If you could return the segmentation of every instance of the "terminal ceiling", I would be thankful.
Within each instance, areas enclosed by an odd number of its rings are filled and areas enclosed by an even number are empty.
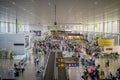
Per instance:
[[[56,4],[56,17],[57,23],[64,24],[68,24],[75,23],[73,24],[82,23],[93,23],[97,22],[99,23],[105,21],[109,21],[120,20],[120,0],[55,0]],[[0,21],[13,22],[15,22],[16,16],[18,20],[21,24],[34,24],[49,25],[53,25],[55,21],[55,13],[54,0],[0,0]]]

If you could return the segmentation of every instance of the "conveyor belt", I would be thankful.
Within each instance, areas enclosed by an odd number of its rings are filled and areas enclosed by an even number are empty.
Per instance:
[[[66,72],[65,68],[58,67],[58,80],[67,80]],[[62,52],[58,52],[57,55],[57,57],[62,57]]]
[[[55,52],[51,52],[50,55],[48,62],[48,63],[45,74],[44,79],[45,80],[54,80],[54,70],[55,58]]]

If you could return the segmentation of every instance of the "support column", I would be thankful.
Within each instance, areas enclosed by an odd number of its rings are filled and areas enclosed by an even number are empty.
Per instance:
[[[57,50],[55,54],[55,58],[54,69],[54,76],[55,80],[58,80],[58,67],[56,67],[56,62],[57,54]]]
[[[8,34],[10,31],[10,22],[8,22]]]
[[[17,17],[16,20],[16,35],[18,32],[18,28],[17,23],[18,25]]]

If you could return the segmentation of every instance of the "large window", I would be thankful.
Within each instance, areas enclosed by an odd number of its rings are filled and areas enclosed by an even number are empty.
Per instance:
[[[26,26],[22,25],[21,24],[21,28],[19,30],[20,32],[24,32],[24,27]]]
[[[16,25],[12,23],[11,22],[9,26],[10,28],[10,32],[13,33],[16,31]]]
[[[83,25],[83,31],[88,31],[88,25]]]
[[[5,34],[6,30],[6,26],[5,22],[1,22],[1,32],[4,32]]]
[[[88,29],[88,31],[93,32],[94,31],[93,26],[94,25],[89,24]]]
[[[79,29],[81,33],[82,30],[83,32],[83,28],[81,24]]]
[[[100,28],[99,24],[94,24],[95,32],[100,32]]]
[[[6,22],[5,25],[5,29],[6,31],[4,32],[8,32],[8,22]]]
[[[108,28],[107,26],[108,30],[107,28],[108,31],[106,32],[111,33],[112,31],[112,22],[108,22]]]
[[[16,24],[13,24],[13,27],[15,33],[16,31]]]
[[[101,22],[99,25],[99,32],[103,32],[103,24]]]
[[[106,27],[104,29],[106,34],[107,32],[107,22],[106,22],[104,27]]]
[[[25,25],[24,28],[25,31],[28,32],[29,32],[29,25]]]
[[[118,30],[117,21],[114,21],[113,23],[113,27],[112,32],[114,33],[118,33]]]

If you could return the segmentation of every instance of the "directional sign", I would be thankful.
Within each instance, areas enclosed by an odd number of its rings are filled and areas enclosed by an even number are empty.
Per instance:
[[[79,62],[79,58],[71,57],[62,57],[60,58],[56,58],[56,62],[57,62],[61,63],[59,62],[64,63],[62,62],[67,63],[74,63]]]
[[[58,57],[60,58],[56,58],[56,63],[57,61],[56,66],[59,67],[78,67],[79,65],[79,58],[71,57]]]
[[[78,67],[79,65],[79,63],[56,63],[56,67]]]

